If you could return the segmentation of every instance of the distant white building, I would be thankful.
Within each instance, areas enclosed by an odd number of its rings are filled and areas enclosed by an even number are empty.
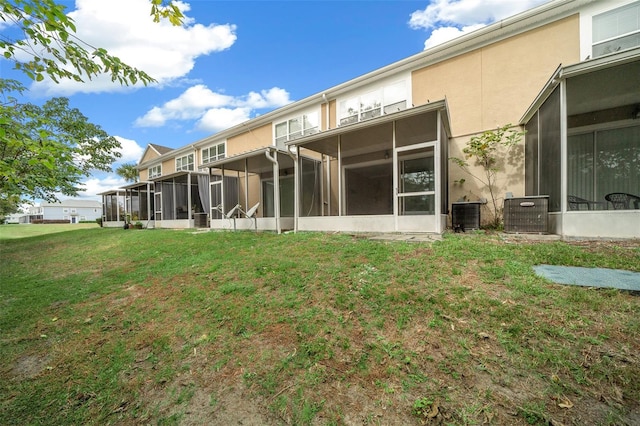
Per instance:
[[[102,216],[102,206],[101,201],[76,199],[68,199],[53,203],[43,203],[29,208],[28,219],[28,223],[69,223],[73,224],[88,221],[95,221]]]
[[[25,213],[12,213],[14,214],[10,214],[5,217],[5,223],[10,224],[27,223],[28,219],[28,215]]]

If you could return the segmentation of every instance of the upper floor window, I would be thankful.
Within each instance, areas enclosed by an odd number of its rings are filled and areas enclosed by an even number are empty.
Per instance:
[[[176,171],[192,171],[195,169],[194,160],[194,155],[193,153],[182,157],[176,158]]]
[[[224,142],[202,149],[201,152],[202,160],[202,164],[204,164],[215,161],[220,159],[225,158],[225,151],[226,151]]]
[[[406,109],[407,99],[405,81],[401,81],[340,101],[339,106],[339,119],[340,125],[345,125],[374,118],[382,115]]]
[[[285,121],[280,122],[275,124],[275,137],[276,143],[289,141],[297,139],[301,137],[317,133],[319,130],[319,114],[317,111],[303,114],[293,117]]]
[[[157,165],[155,166],[149,167],[148,172],[148,178],[150,179],[158,177],[162,175],[162,167],[161,165]]]
[[[640,0],[632,3],[604,13],[594,16],[593,19],[592,42],[593,42],[592,53],[593,57],[601,56],[623,50],[640,46]]]

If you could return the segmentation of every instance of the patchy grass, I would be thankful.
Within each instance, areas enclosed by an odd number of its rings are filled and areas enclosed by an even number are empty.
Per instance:
[[[199,232],[163,230],[127,231],[98,228],[4,241],[0,247],[2,284],[0,288],[0,424],[92,424],[115,423],[192,424],[417,424],[638,424],[640,417],[640,300],[634,293],[554,285],[534,275],[531,266],[540,263],[640,270],[640,246],[636,243],[515,243],[490,235],[446,235],[443,241],[430,244],[376,242],[348,235]]]

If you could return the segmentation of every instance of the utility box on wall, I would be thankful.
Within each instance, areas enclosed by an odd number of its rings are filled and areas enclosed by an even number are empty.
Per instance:
[[[504,199],[504,231],[508,233],[548,233],[548,196],[526,196],[528,197],[510,198]]]
[[[475,202],[460,202],[452,203],[452,226],[455,230],[459,229],[463,231],[476,229],[480,229],[480,217],[481,201]]]

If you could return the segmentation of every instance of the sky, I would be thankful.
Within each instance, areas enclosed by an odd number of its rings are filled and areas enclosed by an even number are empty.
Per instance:
[[[13,63],[0,58],[0,78],[20,79],[29,89],[22,101],[40,104],[53,97],[68,97],[71,107],[79,109],[92,123],[97,124],[120,141],[122,158],[113,165],[114,170],[122,163],[138,163],[148,143],[174,148],[182,147],[240,123],[388,65],[446,41],[544,3],[549,0],[402,0],[244,1],[192,0],[177,3],[186,17],[181,27],[173,27],[168,22],[152,23],[149,0],[77,0],[59,2],[67,7],[66,11],[74,20],[78,38],[92,45],[104,48],[130,65],[143,70],[156,79],[157,83],[150,85],[121,86],[107,78],[98,78],[82,83],[63,81],[57,84],[49,80],[35,83],[13,69]],[[96,172],[85,180],[81,198],[100,199],[97,194],[127,184],[114,173]],[[12,34],[10,27],[0,26],[0,35]]]

